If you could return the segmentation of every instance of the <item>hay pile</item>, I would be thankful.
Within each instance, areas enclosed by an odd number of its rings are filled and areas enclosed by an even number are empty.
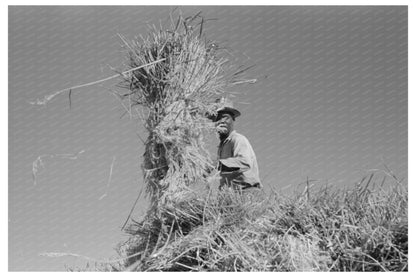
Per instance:
[[[272,204],[277,198],[268,198],[261,192],[242,194],[230,190],[226,190],[217,195],[210,193],[205,197],[196,193],[190,193],[181,202],[172,202],[164,207],[160,217],[148,218],[144,221],[130,225],[128,231],[131,235],[130,239],[119,246],[120,256],[129,257],[122,266],[123,270],[146,271],[272,271],[327,270],[331,258],[317,246],[319,241],[315,236],[304,236],[295,229],[290,230],[283,224],[277,224],[278,218],[272,208]]]
[[[369,176],[350,190],[333,190],[323,186],[287,197],[274,193],[257,192],[242,194],[231,191],[222,191],[218,194],[214,189],[202,192],[187,192],[180,201],[162,205],[159,216],[145,217],[141,222],[132,222],[127,231],[130,235],[129,239],[118,246],[118,252],[123,262],[98,266],[94,270],[117,271],[365,271],[408,271],[408,201],[407,188],[395,180],[381,174],[377,176]]]

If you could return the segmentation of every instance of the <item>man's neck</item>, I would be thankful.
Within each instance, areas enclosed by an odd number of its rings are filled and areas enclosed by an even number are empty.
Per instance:
[[[231,134],[234,130],[232,130],[228,133],[226,134],[220,134],[219,137],[221,143],[225,141]]]
[[[221,142],[225,141],[225,139],[230,135],[228,134],[221,134],[220,133],[219,138]]]

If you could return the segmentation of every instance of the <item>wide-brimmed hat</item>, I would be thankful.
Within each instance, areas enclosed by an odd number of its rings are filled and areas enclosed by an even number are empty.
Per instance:
[[[222,113],[228,113],[230,114],[235,118],[241,115],[240,111],[234,108],[232,101],[231,102],[228,98],[222,97],[218,99],[215,101],[219,104],[219,108],[216,110],[217,114]],[[212,115],[208,116],[209,119],[214,120],[216,119],[216,115]]]

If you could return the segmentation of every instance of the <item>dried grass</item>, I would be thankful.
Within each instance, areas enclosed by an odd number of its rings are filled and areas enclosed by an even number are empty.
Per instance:
[[[119,255],[126,258],[118,270],[141,271],[385,271],[408,271],[407,188],[391,179],[387,188],[383,188],[374,181],[368,183],[374,188],[370,191],[363,190],[366,186],[358,185],[350,190],[334,190],[324,187],[309,192],[309,199],[305,192],[290,198],[273,193],[267,195],[263,192],[245,193],[209,190],[202,192],[189,192],[183,195],[182,201],[168,202],[160,206],[158,215],[146,215],[142,220],[133,222],[126,228],[131,237],[118,247]],[[368,176],[364,181],[371,181],[372,176]]]
[[[238,84],[253,81],[236,78],[244,73],[245,69],[240,69],[230,75],[227,71],[230,67],[227,59],[216,45],[206,41],[203,35],[204,18],[198,15],[185,18],[180,15],[176,21],[171,20],[171,30],[152,28],[146,38],[142,37],[129,41],[120,35],[127,58],[123,72],[129,72],[123,75],[123,81],[118,85],[128,90],[123,96],[133,106],[138,105],[144,108],[146,116],[143,123],[149,134],[145,144],[143,171],[147,195],[151,198],[152,207],[150,211],[157,212],[157,207],[168,199],[180,199],[182,192],[192,184],[199,182],[204,175],[213,170],[213,163],[203,141],[204,132],[212,131],[213,125],[205,117],[210,114],[214,114],[219,105],[214,101],[221,96],[226,95],[226,89],[234,84]],[[133,69],[145,64],[150,65],[139,69]]]

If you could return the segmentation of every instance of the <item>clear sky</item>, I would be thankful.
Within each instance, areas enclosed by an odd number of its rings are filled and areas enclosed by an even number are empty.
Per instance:
[[[65,270],[64,265],[83,265],[85,261],[74,258],[51,258],[39,256],[40,252],[69,252],[104,260],[115,255],[114,246],[127,238],[120,230],[142,185],[141,165],[144,148],[138,136],[147,137],[140,123],[125,116],[118,100],[108,93],[108,89],[115,89],[116,80],[72,92],[72,110],[68,106],[68,95],[64,93],[43,109],[28,102],[64,88],[97,80],[115,74],[109,67],[122,68],[123,57],[117,32],[128,38],[148,33],[146,24],[167,24],[171,7],[112,6],[106,7],[16,7],[10,6],[9,14],[9,271],[34,271]],[[309,178],[338,187],[349,186],[360,180],[371,169],[382,168],[384,162],[400,177],[407,179],[407,100],[408,16],[406,7],[301,7],[266,6],[262,7],[193,7],[179,7],[184,15],[193,15],[200,11],[208,21],[205,31],[207,36],[229,51],[237,64],[255,65],[249,76],[259,80],[256,84],[239,88],[234,104],[243,114],[236,122],[236,129],[250,140],[257,156],[261,177],[266,186],[287,191]],[[32,163],[43,154],[44,167],[38,172],[35,186],[32,176]],[[144,213],[146,201],[140,200],[134,216]],[[209,140],[210,150],[214,153],[217,142]],[[62,154],[74,154],[82,152],[70,159]]]

